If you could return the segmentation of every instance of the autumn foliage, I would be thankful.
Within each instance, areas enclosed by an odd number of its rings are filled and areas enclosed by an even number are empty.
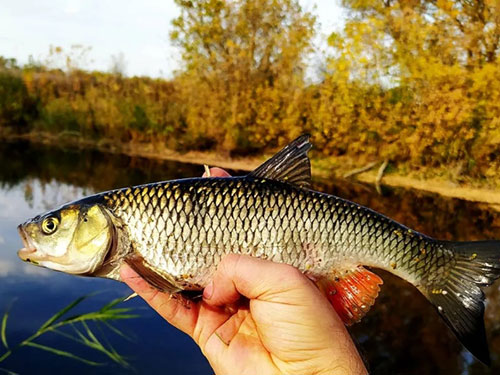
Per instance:
[[[349,16],[341,32],[332,33],[328,39],[329,48],[315,64],[326,67],[318,79],[307,72],[317,24],[314,15],[301,9],[297,0],[175,0],[182,12],[174,22],[171,38],[182,52],[184,67],[170,80],[124,77],[119,74],[88,72],[78,69],[57,70],[39,66],[16,67],[12,61],[0,60],[0,126],[23,131],[72,132],[91,139],[111,139],[123,142],[149,142],[176,149],[212,149],[220,152],[243,153],[269,151],[305,131],[312,134],[318,156],[343,158],[355,165],[386,159],[402,171],[437,171],[453,178],[495,179],[500,166],[500,8],[498,1],[438,0],[343,0]]]
[[[342,1],[357,16],[348,21],[342,34],[332,34],[329,41],[336,52],[335,58],[330,59],[330,72],[323,87],[326,111],[341,111],[326,128],[341,132],[339,139],[347,142],[325,141],[330,152],[359,153],[408,163],[412,169],[427,166],[433,167],[454,168],[458,176],[462,174],[483,177],[496,175],[499,166],[500,126],[500,62],[499,58],[500,36],[500,3],[494,0],[476,1],[390,1]],[[344,137],[348,134],[358,134],[355,138]]]

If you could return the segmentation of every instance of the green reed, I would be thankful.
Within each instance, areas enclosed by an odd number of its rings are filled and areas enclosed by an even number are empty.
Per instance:
[[[105,327],[123,338],[128,338],[110,322],[138,317],[139,316],[131,313],[132,309],[117,306],[125,298],[117,298],[106,304],[100,310],[79,314],[72,314],[75,307],[91,296],[87,295],[78,298],[57,312],[46,321],[31,335],[13,346],[9,345],[6,332],[9,315],[8,309],[3,315],[0,328],[0,336],[2,344],[6,350],[0,357],[1,363],[12,354],[24,347],[29,347],[39,349],[57,355],[69,358],[94,366],[104,365],[104,362],[97,362],[67,351],[42,344],[36,341],[39,337],[48,333],[55,334],[97,351],[123,367],[130,366],[124,357],[117,352],[106,339],[102,328]],[[89,323],[95,323],[96,328],[100,331],[101,335],[96,335],[94,329],[90,328]],[[13,374],[10,370],[0,369],[2,371]]]

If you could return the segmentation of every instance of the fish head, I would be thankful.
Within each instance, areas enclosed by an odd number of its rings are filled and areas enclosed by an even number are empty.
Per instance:
[[[91,274],[101,266],[113,243],[113,224],[106,209],[98,204],[83,205],[71,204],[61,208],[36,217],[18,226],[18,230],[24,244],[24,248],[18,251],[18,256],[23,260],[47,268],[73,274]]]

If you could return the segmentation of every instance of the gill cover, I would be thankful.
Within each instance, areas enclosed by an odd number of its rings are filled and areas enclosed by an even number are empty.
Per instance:
[[[94,254],[102,249],[107,247],[111,238],[111,224],[107,214],[97,205],[90,207],[87,212],[82,213],[71,245],[77,252],[85,256],[89,256]]]

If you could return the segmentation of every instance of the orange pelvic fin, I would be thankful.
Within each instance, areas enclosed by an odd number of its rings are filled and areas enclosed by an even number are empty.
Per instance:
[[[380,289],[378,286],[384,283],[380,277],[360,266],[342,271],[332,271],[329,277],[324,277],[317,281],[318,287],[326,296],[342,320],[346,325],[351,325],[361,320],[366,314],[374,303]]]

